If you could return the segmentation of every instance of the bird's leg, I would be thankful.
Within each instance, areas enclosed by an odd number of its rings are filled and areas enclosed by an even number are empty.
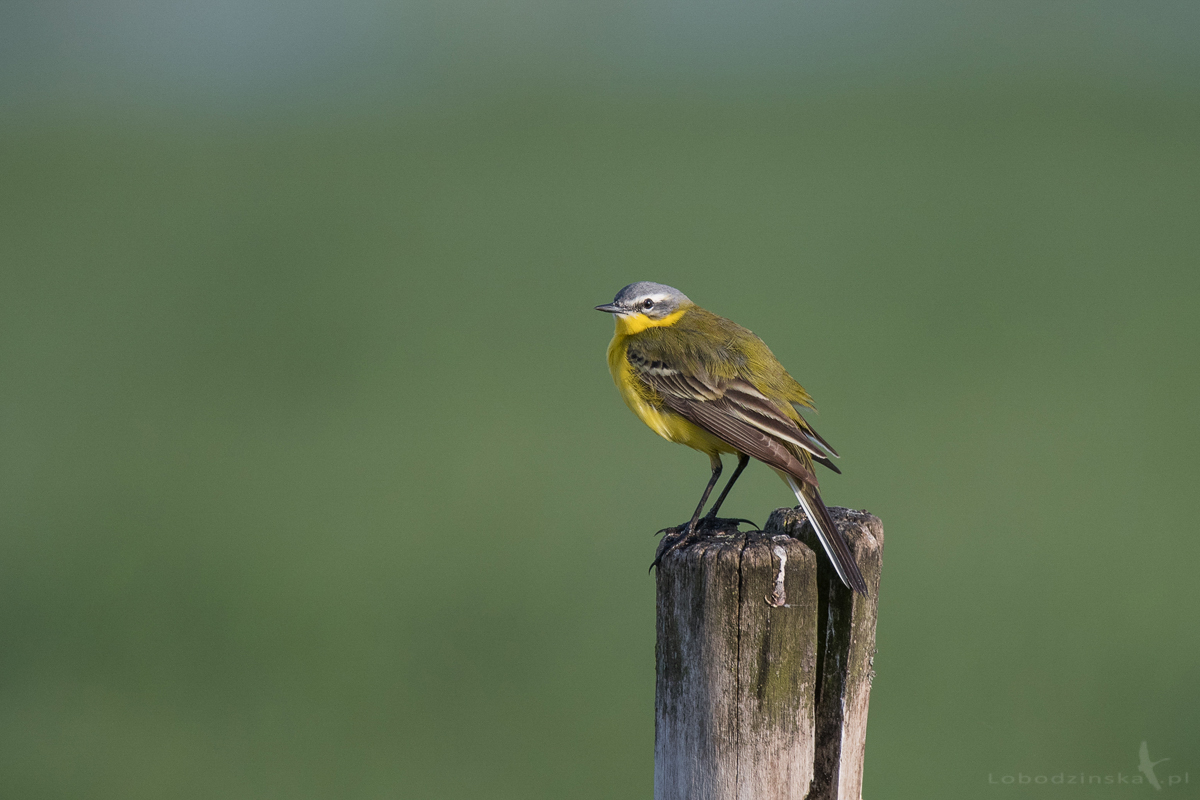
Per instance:
[[[713,506],[706,516],[706,520],[715,520],[719,509],[729,493],[732,487],[748,464],[749,460],[749,456],[743,453],[739,453],[737,467]]]
[[[659,552],[651,565],[651,570],[659,565],[662,559],[675,550],[693,540],[698,529],[698,524],[701,513],[708,499],[722,472],[723,467],[719,454],[710,454],[712,469],[711,476],[693,515],[683,532],[679,534],[669,546],[665,547],[666,538],[660,543]]]
[[[688,538],[695,534],[698,527],[698,522],[705,505],[723,470],[723,466],[719,454],[711,454],[712,474],[692,517],[684,533],[684,537]]]

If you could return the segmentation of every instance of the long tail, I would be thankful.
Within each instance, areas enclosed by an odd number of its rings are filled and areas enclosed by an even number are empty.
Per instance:
[[[791,475],[782,474],[786,481],[792,489],[812,524],[816,533],[838,576],[845,585],[864,597],[868,596],[868,588],[851,551],[846,541],[837,528],[828,510],[816,489],[807,484],[800,485]]]

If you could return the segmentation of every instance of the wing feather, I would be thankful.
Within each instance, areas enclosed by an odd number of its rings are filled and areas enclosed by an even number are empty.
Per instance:
[[[813,470],[788,449],[785,444],[771,437],[763,431],[729,413],[725,401],[696,401],[668,395],[663,398],[666,405],[690,421],[727,442],[742,452],[783,471],[806,483],[818,485]]]
[[[799,456],[810,454],[826,464],[832,448],[822,447],[818,440],[751,384],[741,378],[719,381],[702,374],[689,374],[660,357],[653,357],[631,346],[627,352],[628,359],[636,374],[670,409],[746,454],[795,476],[798,480],[817,486],[817,481],[809,459]],[[802,453],[793,452],[789,444],[799,448]]]
[[[746,381],[736,378],[725,387],[724,397],[731,401],[736,412],[747,422],[804,449],[819,458],[837,457],[836,453],[810,428],[802,427],[784,413],[777,405]]]
[[[836,450],[823,439],[820,435],[805,419],[797,403],[791,403],[792,407],[804,422],[806,429],[821,445],[830,454],[834,457],[840,457]]]

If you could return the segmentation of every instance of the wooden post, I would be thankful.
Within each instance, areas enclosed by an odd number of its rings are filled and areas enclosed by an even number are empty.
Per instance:
[[[883,537],[880,520],[866,513],[831,507],[831,514],[850,544],[872,594],[866,600],[840,585],[801,510],[778,509],[762,532],[738,533],[735,525],[666,556],[657,574],[655,800],[859,800]]]

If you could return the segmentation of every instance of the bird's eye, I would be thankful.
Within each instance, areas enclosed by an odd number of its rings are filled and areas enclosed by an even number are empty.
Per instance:
[[[648,310],[654,306],[654,301],[650,299],[646,299],[643,303],[643,307]]]

